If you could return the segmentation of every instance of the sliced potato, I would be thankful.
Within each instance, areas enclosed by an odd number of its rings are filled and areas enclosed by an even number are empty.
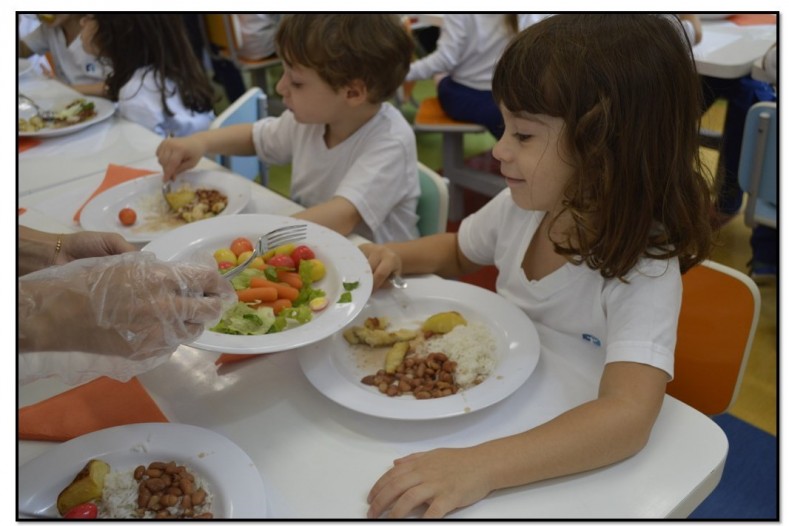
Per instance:
[[[446,334],[459,325],[467,325],[467,322],[460,313],[453,311],[447,311],[449,312],[438,313],[429,317],[428,319],[424,321],[421,327],[423,331],[441,334]]]
[[[408,342],[396,342],[392,348],[387,351],[385,358],[385,372],[391,374],[395,372],[395,371],[403,361],[406,354],[410,346]]]
[[[104,485],[104,479],[106,475],[110,470],[110,465],[101,460],[94,459],[89,461],[83,469],[79,472],[71,483],[63,490],[59,494],[57,500],[57,509],[62,516],[75,506],[89,501],[101,499]]]

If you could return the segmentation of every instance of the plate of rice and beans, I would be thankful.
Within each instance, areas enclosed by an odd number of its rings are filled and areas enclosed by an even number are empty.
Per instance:
[[[373,294],[365,307],[346,329],[300,351],[299,358],[302,370],[312,384],[323,394],[340,405],[368,415],[399,420],[429,420],[466,414],[489,406],[509,396],[530,377],[539,359],[539,339],[534,325],[521,310],[500,296],[485,289],[457,281],[413,278],[407,289],[381,289]]]
[[[49,450],[19,468],[18,505],[20,517],[30,514],[51,518],[151,519],[265,518],[267,513],[265,494],[260,474],[249,456],[227,438],[212,431],[195,426],[170,423],[152,423],[113,427],[78,437]]]

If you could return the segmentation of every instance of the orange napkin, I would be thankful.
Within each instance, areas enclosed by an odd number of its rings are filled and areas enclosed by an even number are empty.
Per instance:
[[[85,205],[97,195],[106,190],[117,185],[133,179],[155,173],[154,171],[140,169],[136,169],[118,165],[109,164],[103,181],[95,191],[77,211],[73,218],[75,222],[79,222],[81,212]]]
[[[739,14],[728,17],[728,20],[740,26],[751,25],[772,25],[776,24],[776,15],[770,14]]]
[[[164,415],[136,377],[124,383],[106,377],[102,377],[38,403],[21,408],[18,415],[18,439],[29,440],[64,441],[105,428],[136,423],[169,422]]]
[[[18,140],[18,153],[21,153],[38,145],[41,144],[41,140],[36,139],[27,137],[19,137]]]
[[[224,364],[230,364],[261,356],[260,354],[237,354],[223,353],[215,362],[216,365],[220,366]]]

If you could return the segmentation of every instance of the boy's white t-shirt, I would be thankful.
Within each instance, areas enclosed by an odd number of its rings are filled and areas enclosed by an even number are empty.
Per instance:
[[[121,116],[138,124],[164,137],[171,133],[176,137],[185,136],[208,129],[215,117],[213,110],[201,113],[195,112],[185,107],[173,81],[166,80],[167,104],[174,115],[170,116],[165,114],[160,94],[161,89],[158,85],[152,68],[147,67],[136,70],[128,82],[119,91],[118,109]]]
[[[257,155],[268,164],[292,164],[291,199],[308,208],[339,196],[351,202],[364,220],[354,232],[376,243],[410,240],[418,237],[416,207],[420,192],[415,137],[412,129],[400,112],[388,103],[383,103],[378,113],[352,135],[331,149],[327,148],[324,140],[325,124],[302,124],[295,121],[292,111],[285,111],[280,117],[268,117],[254,124],[252,136]]]
[[[52,54],[56,78],[70,85],[91,84],[102,81],[111,70],[108,66],[101,63],[96,56],[87,53],[83,47],[81,37],[75,38],[70,45],[66,44],[65,34],[61,28],[43,24],[21,39],[34,53],[44,55],[47,51]]]
[[[460,226],[458,235],[460,251],[471,261],[484,265],[495,264],[499,272],[496,284],[497,293],[519,306],[538,327],[544,326],[556,333],[561,333],[572,348],[561,350],[588,361],[590,354],[599,364],[624,361],[647,364],[663,370],[673,377],[674,353],[682,291],[678,259],[662,260],[643,258],[626,276],[627,283],[615,278],[607,279],[587,266],[568,263],[540,280],[527,280],[521,266],[527,248],[545,213],[520,209],[512,199],[510,189],[505,189],[478,212],[465,218]]]

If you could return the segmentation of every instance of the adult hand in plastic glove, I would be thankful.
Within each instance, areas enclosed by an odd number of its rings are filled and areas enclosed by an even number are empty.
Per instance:
[[[55,234],[38,231],[21,225],[18,229],[19,248],[18,265],[18,274],[22,275],[45,268],[53,264],[61,265],[77,259],[113,255],[137,250],[135,246],[129,243],[120,234],[101,232],[80,232],[69,234]],[[61,243],[59,250],[55,250],[59,238]]]
[[[237,301],[233,287],[213,268],[193,263],[162,262],[148,252],[131,252],[120,255],[83,259],[29,274],[18,280],[18,293],[20,365],[29,364],[37,371],[21,371],[23,379],[33,379],[61,373],[63,363],[53,364],[52,356],[73,352],[81,354],[90,353],[94,356],[93,372],[124,379],[140,373],[124,374],[124,367],[117,367],[120,362],[149,360],[154,357],[169,356],[181,344],[193,341],[209,326],[218,320],[223,310]],[[41,363],[32,363],[23,356],[36,354],[49,357]],[[98,370],[100,365],[108,356],[115,359],[107,371]]]

